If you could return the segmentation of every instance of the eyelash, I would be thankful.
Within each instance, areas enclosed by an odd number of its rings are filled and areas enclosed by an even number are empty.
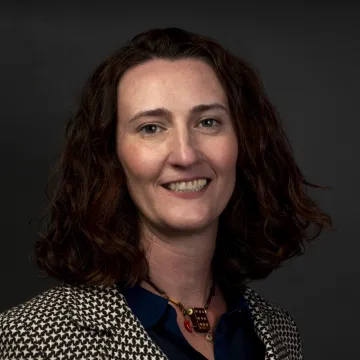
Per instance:
[[[143,125],[139,130],[139,132],[146,136],[150,136],[155,134],[158,132],[149,133],[147,133],[143,130],[146,128],[151,126],[152,127],[154,126],[158,128],[162,128],[158,125],[154,124],[145,124],[147,125]],[[216,123],[216,125],[208,128],[213,128],[218,126],[220,125],[220,121],[216,119],[212,118],[207,118],[202,120],[198,123],[201,123],[205,121],[212,120]],[[205,128],[207,128],[206,126]]]

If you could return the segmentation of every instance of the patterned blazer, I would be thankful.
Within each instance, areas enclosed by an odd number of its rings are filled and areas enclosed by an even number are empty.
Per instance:
[[[41,294],[22,304],[8,310],[0,315],[0,360],[7,360],[34,359],[39,360],[96,360],[114,359],[167,360],[166,356],[157,345],[149,336],[144,328],[128,306],[124,297],[118,290],[116,284],[111,287],[97,286],[74,286],[66,284],[61,284]],[[265,360],[302,360],[302,353],[299,335],[296,325],[287,312],[271,304],[262,298],[253,290],[246,288],[244,294],[252,315],[256,332],[266,348]]]

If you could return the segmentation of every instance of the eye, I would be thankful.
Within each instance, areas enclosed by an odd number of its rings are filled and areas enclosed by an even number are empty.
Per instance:
[[[200,121],[200,124],[204,125],[201,127],[210,128],[215,127],[219,125],[221,123],[217,120],[212,118],[206,118],[208,119],[204,119]]]
[[[159,125],[152,124],[148,124],[143,126],[139,129],[139,132],[144,135],[151,135],[161,131],[163,129],[158,126]]]

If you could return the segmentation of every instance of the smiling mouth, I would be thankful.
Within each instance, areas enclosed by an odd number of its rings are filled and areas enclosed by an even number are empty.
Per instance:
[[[191,181],[185,182],[176,182],[165,184],[161,185],[168,190],[176,192],[193,192],[200,191],[206,187],[211,181],[210,179],[204,178],[203,179],[199,179]]]

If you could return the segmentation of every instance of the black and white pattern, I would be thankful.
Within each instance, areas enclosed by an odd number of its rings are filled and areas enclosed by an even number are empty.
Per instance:
[[[95,286],[73,286],[62,284],[35,297],[27,302],[8,310],[0,315],[0,360],[89,360],[122,359],[145,360],[164,360],[168,358],[151,339],[142,325],[129,308],[124,298],[115,285],[111,287]],[[247,288],[244,295],[249,305],[257,334],[265,345],[266,351],[265,360],[302,360],[301,344],[297,328],[292,318],[283,310],[276,307],[260,297],[255,291]]]

